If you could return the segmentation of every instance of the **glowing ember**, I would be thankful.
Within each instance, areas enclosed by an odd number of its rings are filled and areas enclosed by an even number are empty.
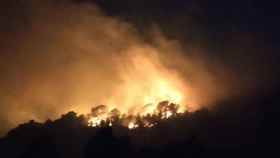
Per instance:
[[[172,116],[172,112],[168,111],[166,112],[166,116],[164,117],[168,118]]]
[[[101,122],[106,120],[106,118],[95,117],[91,117],[88,121],[88,125],[94,127],[101,125]]]
[[[129,129],[134,129],[139,127],[139,125],[138,125],[134,122],[130,122],[128,126]]]
[[[145,122],[144,125],[144,127],[149,128],[153,127],[157,124],[155,123]]]

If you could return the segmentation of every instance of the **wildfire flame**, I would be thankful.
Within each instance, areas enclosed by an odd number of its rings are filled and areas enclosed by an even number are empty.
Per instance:
[[[159,89],[157,95],[153,96],[144,96],[143,98],[144,102],[144,106],[138,107],[134,110],[138,113],[129,113],[121,112],[117,109],[113,109],[109,110],[106,106],[102,105],[92,108],[92,110],[88,120],[88,125],[94,127],[100,126],[102,122],[109,121],[109,126],[112,126],[113,122],[116,117],[120,119],[129,120],[125,123],[122,124],[132,130],[138,128],[140,125],[137,123],[136,118],[139,117],[142,119],[143,127],[150,128],[156,125],[156,123],[144,120],[145,117],[153,115],[158,117],[158,115],[160,119],[168,119],[177,114],[185,112],[187,110],[185,106],[182,106],[175,103],[180,103],[183,95],[177,91],[172,94],[172,88],[167,86],[166,82],[159,82],[153,86],[163,86],[161,87],[153,87]],[[158,101],[163,98],[165,98],[169,101]]]
[[[112,125],[115,117],[127,120],[123,124],[130,129],[134,129],[140,127],[135,118],[140,117],[141,119],[150,115],[160,116],[160,119],[168,119],[176,114],[185,112],[187,110],[185,104],[190,101],[186,96],[186,84],[177,76],[175,72],[170,71],[163,66],[157,59],[148,55],[144,56],[137,55],[131,59],[130,67],[122,68],[122,84],[117,88],[116,93],[111,96],[108,100],[106,104],[111,106],[107,107],[103,105],[93,108],[89,117],[88,122],[89,126],[100,126],[102,122],[107,121]],[[148,120],[144,121],[142,126],[149,128],[154,126],[156,124]],[[141,50],[132,50],[137,54],[142,54],[144,53],[136,53]],[[115,105],[122,105],[120,106],[113,106]]]
[[[155,116],[163,120],[168,119],[175,115],[181,113],[178,110],[180,106],[177,104],[171,103],[168,101],[163,101],[159,103],[158,104],[153,112],[143,115],[145,114],[132,115],[128,115],[128,116],[124,114],[121,116],[119,112],[115,112],[118,110],[114,109],[113,110],[108,112],[105,106],[103,105],[98,106],[92,109],[92,112],[89,116],[88,123],[89,126],[96,127],[100,126],[103,122],[109,122],[107,125],[112,126],[115,119],[123,120],[123,125],[132,130],[133,129],[140,127],[139,122],[137,122],[137,118],[141,119],[142,126],[148,128],[154,127],[156,124],[156,122],[151,122],[153,121],[146,119],[152,116]]]

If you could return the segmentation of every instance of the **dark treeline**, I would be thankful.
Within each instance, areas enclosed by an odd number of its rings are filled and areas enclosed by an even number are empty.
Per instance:
[[[0,141],[0,157],[15,158],[81,158],[104,157],[154,157],[247,157],[268,156],[275,153],[277,146],[274,146],[273,142],[277,143],[276,138],[277,130],[273,130],[276,121],[279,102],[277,98],[278,94],[270,94],[259,99],[254,97],[251,101],[232,101],[216,107],[210,110],[202,109],[193,113],[187,113],[175,115],[169,119],[163,120],[158,120],[156,125],[151,128],[140,127],[133,130],[130,130],[116,121],[111,128],[105,121],[100,127],[89,127],[84,116],[79,116],[74,112],[70,112],[64,115],[59,119],[53,121],[48,120],[44,123],[38,123],[33,121],[23,124],[12,130],[4,137]]]

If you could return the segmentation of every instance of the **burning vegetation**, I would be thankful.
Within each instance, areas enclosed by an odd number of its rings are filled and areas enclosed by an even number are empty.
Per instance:
[[[185,110],[180,109],[180,105],[167,101],[162,101],[156,105],[152,104],[146,105],[142,108],[151,108],[151,106],[153,106],[153,110],[145,113],[137,113],[136,115],[130,114],[121,113],[118,109],[114,109],[110,110],[104,105],[100,105],[91,109],[91,113],[87,115],[88,125],[89,126],[96,127],[105,125],[110,126],[111,126],[116,123],[119,123],[124,126],[130,129],[134,129],[139,127],[143,127],[150,128],[156,125],[159,120],[169,119],[170,118],[185,112]]]
[[[162,65],[157,54],[152,48],[147,48],[143,49],[138,48],[130,50],[137,53],[133,57],[129,56],[129,66],[125,68],[124,63],[120,63],[121,81],[120,85],[116,87],[112,95],[108,99],[103,102],[107,105],[96,106],[92,108],[90,114],[87,113],[88,125],[94,127],[102,126],[102,124],[111,126],[117,122],[123,126],[133,129],[140,127],[144,127],[151,128],[157,124],[157,119],[168,119],[171,117],[187,111],[190,111],[189,107],[195,108],[194,100],[191,97],[190,91],[181,77],[176,72],[172,72]],[[144,52],[149,50],[147,54]]]

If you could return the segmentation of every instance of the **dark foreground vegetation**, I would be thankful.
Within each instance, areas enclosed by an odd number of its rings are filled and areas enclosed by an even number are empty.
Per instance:
[[[84,116],[77,116],[74,112],[70,112],[62,116],[60,119],[52,121],[49,120],[44,123],[38,123],[33,121],[23,124],[12,130],[4,137],[0,141],[0,157],[7,158],[71,158],[120,157],[125,158],[136,157],[134,158],[150,157],[154,158],[159,157],[191,157],[270,157],[277,152],[277,137],[279,130],[276,129],[279,107],[278,94],[274,93],[263,97],[229,102],[218,106],[210,110],[203,109],[194,113],[187,113],[174,116],[167,120],[158,120],[157,125],[151,128],[140,127],[134,130],[130,130],[115,122],[111,128],[105,123],[100,127],[96,128],[87,126]]]

